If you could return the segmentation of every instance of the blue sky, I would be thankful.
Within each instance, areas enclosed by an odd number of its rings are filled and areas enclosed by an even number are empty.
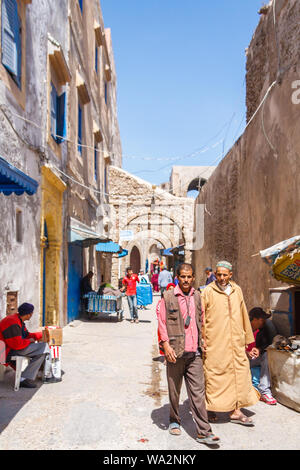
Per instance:
[[[172,165],[215,165],[240,135],[245,125],[245,49],[249,44],[259,20],[258,10],[264,2],[260,0],[217,0],[213,2],[201,0],[113,0],[100,0],[105,26],[111,28],[118,83],[118,113],[123,151],[123,168],[156,185],[168,180]],[[179,157],[178,161],[164,160]]]

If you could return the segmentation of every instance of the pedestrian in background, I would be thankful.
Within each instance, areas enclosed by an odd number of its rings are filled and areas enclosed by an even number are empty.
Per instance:
[[[124,287],[120,290],[125,291],[126,289],[126,294],[130,313],[131,319],[131,323],[139,323],[137,305],[136,286],[139,281],[138,275],[133,273],[131,266],[126,269],[126,275],[123,279],[122,283]]]
[[[212,282],[216,280],[216,277],[211,267],[207,267],[206,269],[205,267],[205,273],[207,278],[206,281],[205,285],[208,285]]]
[[[150,282],[149,277],[147,273],[145,274],[143,270],[140,270],[138,277],[139,277],[139,282],[141,283],[145,283],[150,284]],[[139,309],[146,309],[146,306],[144,305],[140,305],[136,307]]]
[[[93,292],[93,289],[91,283],[92,279],[94,275],[93,271],[89,271],[87,275],[82,278],[80,282],[80,288],[81,296],[82,296],[89,293],[89,292]]]
[[[153,291],[155,292],[159,292],[159,288],[158,281],[159,276],[158,272],[154,272],[154,273],[151,278],[151,282],[153,287]]]
[[[204,311],[204,348],[205,354],[204,367],[206,379],[206,397],[207,409],[212,412],[229,412],[231,422],[247,426],[253,426],[253,421],[242,413],[241,408],[253,405],[259,401],[258,393],[252,385],[252,381],[248,358],[246,352],[247,345],[254,342],[254,338],[249,318],[241,289],[237,284],[232,281],[232,265],[226,261],[222,261],[217,264],[216,273],[216,280],[211,283],[204,289],[202,294]]]
[[[163,295],[164,291],[165,291],[168,284],[173,282],[173,279],[169,271],[164,267],[160,273],[158,278],[158,282],[161,293],[161,298]]]

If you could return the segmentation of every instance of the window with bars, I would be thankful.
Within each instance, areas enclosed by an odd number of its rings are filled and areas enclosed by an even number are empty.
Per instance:
[[[22,211],[18,209],[16,212],[16,240],[18,243],[22,243],[23,239],[23,218]]]
[[[83,117],[82,112],[82,108],[79,102],[78,104],[78,147],[78,151],[82,156],[82,123]]]
[[[107,106],[108,103],[108,84],[105,80],[105,91],[104,89],[105,95],[105,102]]]
[[[95,181],[99,180],[98,179],[98,148],[96,143],[95,142],[94,153],[94,173]]]
[[[105,164],[104,171],[104,189],[105,197],[109,196],[108,195],[108,166],[109,165]]]

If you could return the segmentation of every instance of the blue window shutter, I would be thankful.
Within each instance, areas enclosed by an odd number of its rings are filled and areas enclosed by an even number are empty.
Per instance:
[[[82,109],[79,103],[78,105],[78,152],[81,153],[82,153],[82,146],[81,148],[82,140]]]
[[[16,24],[17,24],[16,28],[16,32],[17,56],[17,74],[16,81],[20,89],[21,87],[21,76],[22,56],[22,42],[21,25],[21,21],[18,15],[17,14]]]
[[[83,0],[77,0],[79,1],[79,5],[82,13],[83,9]]]
[[[10,72],[17,83],[20,87],[21,79],[21,23],[18,14],[17,0],[2,0],[2,36],[1,40],[2,50],[2,63],[6,69]]]
[[[65,140],[66,136],[66,91],[59,96],[57,96],[57,112],[56,123],[57,135],[61,137],[56,137],[56,140],[58,144],[62,143]]]
[[[51,117],[51,134],[54,139],[55,140],[56,140],[57,130],[57,93],[55,88],[53,84],[51,84],[51,104],[50,102],[51,108],[51,113],[50,111]]]

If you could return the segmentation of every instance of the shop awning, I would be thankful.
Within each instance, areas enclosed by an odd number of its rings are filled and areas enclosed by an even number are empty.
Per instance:
[[[94,245],[101,243],[105,244],[110,242],[110,239],[106,236],[98,233],[89,227],[76,220],[71,218],[70,224],[69,237],[69,242],[78,244],[85,248]]]
[[[7,196],[13,193],[19,196],[25,193],[32,195],[36,193],[38,186],[38,182],[33,179],[12,165],[0,156],[0,192]]]
[[[260,252],[262,258],[271,268],[270,274],[276,279],[282,282],[300,286],[300,236],[297,236],[281,242],[267,249]]]
[[[123,249],[122,251],[118,256],[118,258],[121,258],[127,256],[129,252],[127,251],[129,250]]]
[[[98,252],[111,253],[113,254],[122,252],[122,247],[118,244],[114,242],[111,241],[107,243],[98,243],[96,246],[96,251]]]
[[[171,253],[172,248],[168,248],[168,249],[161,250],[161,255],[164,256],[170,256],[170,257],[174,256],[172,252]]]
[[[184,253],[184,246],[186,245],[182,244],[180,245],[179,245],[170,249],[173,254],[183,255]]]

